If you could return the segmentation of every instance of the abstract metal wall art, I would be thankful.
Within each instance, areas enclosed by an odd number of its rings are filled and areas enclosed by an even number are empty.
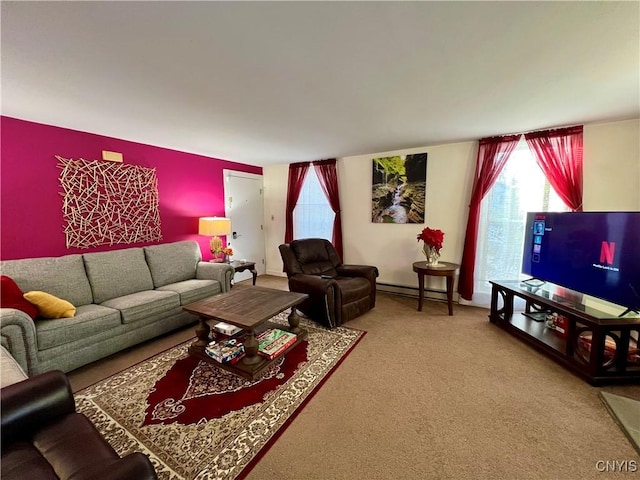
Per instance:
[[[66,159],[56,155],[61,172],[59,178],[62,189],[64,226],[67,247],[88,248],[100,245],[129,244],[143,242],[153,242],[162,240],[157,179],[155,169],[120,163]]]

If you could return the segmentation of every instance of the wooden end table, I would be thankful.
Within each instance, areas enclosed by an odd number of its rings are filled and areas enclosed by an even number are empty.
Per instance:
[[[424,283],[424,278],[426,275],[433,276],[446,276],[446,290],[449,316],[453,316],[453,286],[455,274],[459,267],[459,265],[454,263],[440,261],[437,265],[433,266],[428,265],[426,261],[421,261],[413,263],[413,271],[417,273],[419,286],[419,294],[418,311],[422,311],[424,292],[425,292]],[[441,293],[445,293],[440,290],[427,289],[427,291]]]
[[[255,262],[245,261],[230,261],[230,265],[234,267],[235,272],[240,272],[248,270],[252,273],[253,279],[252,283],[255,287],[257,276],[257,271],[255,268]]]
[[[252,380],[256,378],[279,357],[284,355],[307,337],[307,331],[299,326],[300,318],[294,307],[307,298],[307,294],[298,293],[261,287],[239,285],[231,291],[212,296],[185,306],[182,309],[199,316],[199,323],[195,330],[197,339],[189,348],[189,353],[205,361],[216,365],[228,371]],[[245,356],[236,364],[218,362],[206,354],[205,349],[209,342],[210,327],[207,322],[209,320],[221,321],[237,326],[248,334],[244,342]],[[270,360],[258,355],[258,343],[255,335],[259,327],[286,329],[283,325],[268,322],[269,319],[291,307],[291,312],[288,318],[289,326],[288,330],[298,336],[296,342],[275,358]]]

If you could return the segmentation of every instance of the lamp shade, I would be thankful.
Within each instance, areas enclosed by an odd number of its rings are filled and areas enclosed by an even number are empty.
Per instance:
[[[199,220],[199,228],[198,233],[201,235],[210,236],[229,235],[231,232],[231,221],[229,218],[221,217],[201,217]]]

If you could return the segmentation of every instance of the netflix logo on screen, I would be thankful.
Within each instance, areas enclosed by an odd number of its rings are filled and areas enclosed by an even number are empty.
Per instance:
[[[602,241],[601,244],[600,253],[599,264],[593,264],[594,267],[619,272],[619,268],[613,266],[614,262],[615,248],[616,243],[609,241]]]
[[[611,242],[603,241],[601,245],[600,259],[600,263],[605,263],[609,265],[612,265],[614,261],[615,246],[615,242]]]

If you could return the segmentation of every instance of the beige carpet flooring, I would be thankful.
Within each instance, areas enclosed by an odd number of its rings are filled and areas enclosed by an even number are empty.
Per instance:
[[[584,479],[639,478],[640,457],[599,399],[600,390],[640,399],[640,385],[593,387],[525,344],[488,322],[488,310],[455,305],[453,318],[448,316],[445,302],[427,301],[422,313],[416,311],[417,299],[380,293],[375,310],[347,324],[369,332],[247,476],[248,480],[329,479]],[[189,327],[69,373],[74,392],[169,347],[195,336]],[[617,461],[637,466],[637,472],[602,472],[602,462]],[[286,278],[260,276],[258,285],[286,289]]]

